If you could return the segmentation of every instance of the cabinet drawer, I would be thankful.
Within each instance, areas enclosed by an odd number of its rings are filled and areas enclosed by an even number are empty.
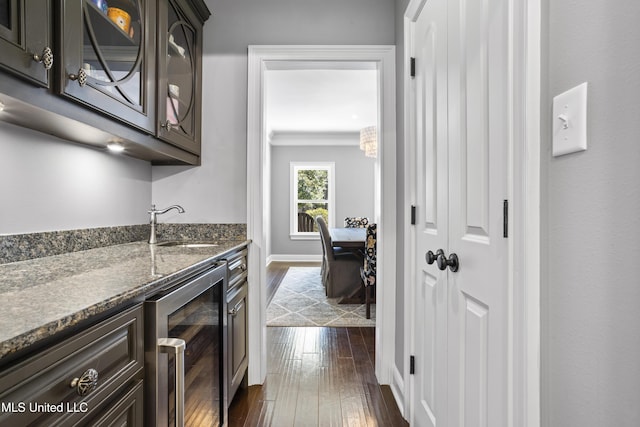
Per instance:
[[[137,374],[142,372],[143,364],[143,315],[142,306],[138,305],[85,330],[72,337],[21,362],[0,372],[0,403],[2,407],[0,414],[0,425],[28,425],[32,423],[49,426],[60,425],[73,425],[101,406],[118,392],[120,388]],[[98,372],[97,384],[92,390],[90,386],[80,395],[82,381],[78,381],[90,368]]]
[[[95,427],[110,426],[119,426],[123,427],[136,426],[142,426],[144,421],[143,416],[144,412],[143,401],[143,381],[138,381],[135,385],[131,387],[114,403],[97,418],[88,424]]]
[[[247,258],[248,250],[244,249],[230,255],[227,259],[229,273],[228,284],[228,292],[240,285],[244,282],[247,276]]]

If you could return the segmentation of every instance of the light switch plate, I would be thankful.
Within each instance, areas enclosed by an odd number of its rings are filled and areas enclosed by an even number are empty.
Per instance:
[[[587,148],[587,81],[561,94],[554,97],[552,110],[553,118],[553,137],[552,150],[553,156],[559,156],[588,149]]]

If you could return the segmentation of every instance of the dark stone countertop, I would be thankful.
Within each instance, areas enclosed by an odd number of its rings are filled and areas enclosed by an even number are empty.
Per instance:
[[[141,300],[220,259],[228,252],[246,245],[247,241],[235,240],[231,241],[220,241],[218,246],[197,248],[151,246],[144,242],[130,243],[5,264],[0,265],[0,363],[7,357],[45,340],[93,317],[137,298]]]

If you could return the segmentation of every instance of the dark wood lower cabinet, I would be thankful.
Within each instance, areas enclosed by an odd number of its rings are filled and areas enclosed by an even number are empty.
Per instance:
[[[57,344],[41,351],[16,364],[7,367],[0,371],[0,426],[43,425],[49,426],[104,425],[142,425],[142,382],[144,357],[143,344],[143,310],[141,305],[137,305],[96,324]]]
[[[239,387],[244,381],[248,365],[247,350],[247,287],[246,283],[237,289],[236,293],[232,295],[230,300],[228,300],[228,345],[226,355],[228,359],[227,365],[229,382],[228,390],[228,402],[232,400]]]
[[[113,404],[108,405],[109,410],[105,412],[95,419],[88,423],[95,427],[110,426],[131,427],[144,425],[144,412],[143,397],[144,389],[142,380],[138,382],[124,392],[123,396],[119,397]]]
[[[228,326],[226,350],[228,378],[227,391],[227,402],[230,403],[241,384],[246,384],[246,376],[248,365],[247,320],[248,322],[247,299],[248,286],[247,277],[247,260],[248,252],[246,248],[230,254],[227,260],[229,272],[227,299],[227,328]]]

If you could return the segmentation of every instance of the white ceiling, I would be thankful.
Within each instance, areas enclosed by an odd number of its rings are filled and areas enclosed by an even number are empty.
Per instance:
[[[316,69],[312,70],[302,69],[270,69],[265,72],[265,103],[266,127],[269,132],[349,132],[358,131],[364,127],[375,125],[377,121],[377,72],[373,69]]]

